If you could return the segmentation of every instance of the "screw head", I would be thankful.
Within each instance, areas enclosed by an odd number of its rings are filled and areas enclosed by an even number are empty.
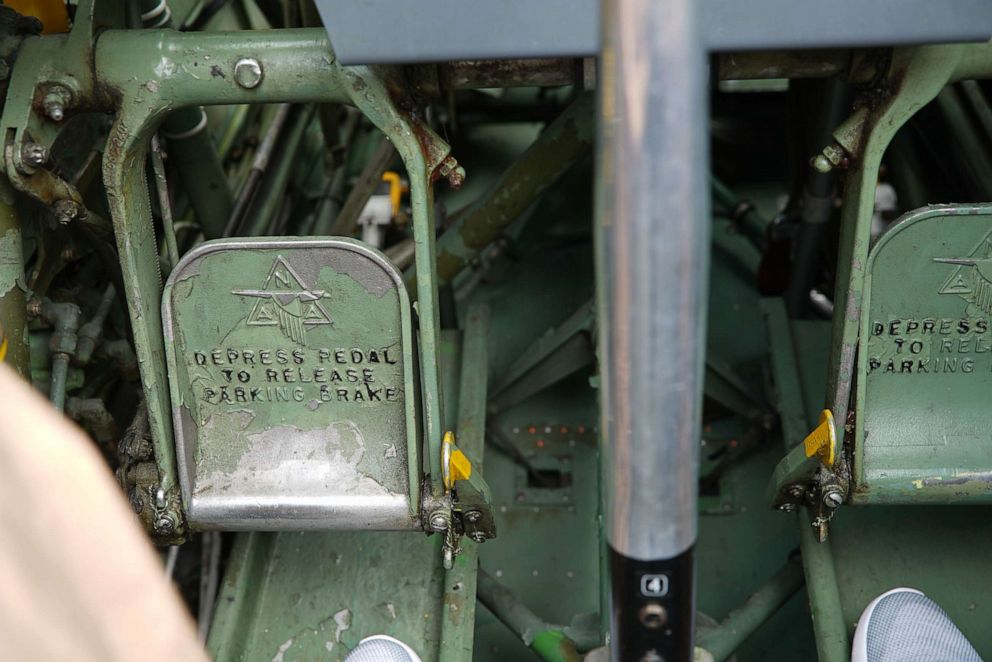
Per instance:
[[[481,531],[476,531],[471,534],[470,537],[474,542],[479,543],[483,543],[487,540],[485,533]]]
[[[792,503],[787,503],[780,504],[779,510],[786,512],[792,512],[796,509],[796,505]]]
[[[806,490],[800,485],[790,485],[787,491],[790,496],[797,498],[804,496]]]
[[[466,513],[465,517],[467,521],[472,522],[477,522],[482,519],[482,513],[477,510],[473,510]]]
[[[235,63],[234,74],[234,79],[239,86],[245,89],[252,89],[258,86],[261,82],[263,78],[263,70],[259,62],[253,58],[242,58]]]
[[[843,504],[844,497],[839,489],[833,488],[825,492],[822,498],[824,506],[831,508],[836,508]]]

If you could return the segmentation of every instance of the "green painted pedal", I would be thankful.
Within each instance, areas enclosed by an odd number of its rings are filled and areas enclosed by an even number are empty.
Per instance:
[[[173,271],[165,289],[163,313],[180,479],[188,520],[194,527],[257,530],[292,529],[419,529],[420,468],[411,308],[400,274],[384,256],[360,242],[343,239],[234,239],[209,242],[189,252]]]
[[[853,501],[864,503],[909,503],[992,502],[992,409],[987,405],[992,394],[992,206],[949,205],[924,208],[906,215],[878,240],[869,257],[861,314],[857,385]]]

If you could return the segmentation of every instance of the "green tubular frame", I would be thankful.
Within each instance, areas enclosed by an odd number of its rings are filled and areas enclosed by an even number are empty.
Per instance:
[[[438,349],[439,322],[436,285],[433,276],[434,252],[432,180],[448,154],[448,147],[430,129],[399,111],[383,79],[391,72],[360,67],[346,69],[338,66],[323,29],[301,29],[243,33],[181,34],[170,31],[112,32],[102,35],[96,50],[96,68],[103,84],[114,91],[119,103],[104,162],[104,176],[126,281],[135,285],[127,293],[163,490],[167,492],[174,485],[176,473],[167,397],[159,300],[160,279],[153,256],[158,253],[142,168],[151,135],[164,115],[175,108],[196,105],[297,102],[302,103],[353,103],[396,144],[410,177],[418,277],[417,295],[420,319],[420,368],[428,453],[435,494],[440,494],[440,441],[442,437]],[[245,57],[257,58],[263,69],[263,80],[256,88],[242,89],[233,79],[234,62]],[[141,55],[124,61],[114,55],[124,51]],[[169,75],[159,76],[163,62],[171,62]]]
[[[76,97],[75,107],[81,111],[112,111],[115,116],[104,155],[103,174],[126,287],[126,296],[146,401],[161,490],[171,500],[177,500],[177,482],[160,308],[161,284],[157,246],[144,167],[152,135],[170,112],[187,107],[228,104],[297,103],[349,103],[355,105],[396,145],[410,176],[417,276],[416,298],[419,316],[420,366],[424,420],[433,493],[441,495],[440,444],[443,433],[438,364],[439,319],[434,264],[433,180],[443,173],[456,185],[465,174],[449,156],[450,147],[427,126],[398,108],[405,100],[390,68],[339,67],[323,29],[188,34],[167,30],[105,30],[93,46],[98,27],[93,22],[93,2],[81,3],[75,28],[69,35],[26,39],[22,50],[23,60],[14,76],[0,128],[4,137],[5,169],[14,187],[51,206],[64,198],[83,204],[78,192],[45,169],[25,169],[20,162],[20,147],[28,138],[51,146],[60,128],[38,116],[32,105],[40,90],[54,82],[71,87]],[[254,57],[263,67],[263,81],[251,90],[238,86],[233,75],[236,61]],[[66,66],[54,71],[50,62]]]

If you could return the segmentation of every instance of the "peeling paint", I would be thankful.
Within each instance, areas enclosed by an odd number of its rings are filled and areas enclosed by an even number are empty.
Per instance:
[[[14,288],[19,282],[23,282],[23,260],[21,234],[18,229],[10,229],[0,237],[0,297],[4,296]]]
[[[352,613],[351,610],[346,608],[335,613],[333,617],[337,627],[335,633],[335,641],[340,643],[342,633],[348,630],[351,626]]]
[[[285,642],[278,648],[275,657],[274,655],[271,662],[283,662],[285,654],[293,644],[293,639],[291,638]]]

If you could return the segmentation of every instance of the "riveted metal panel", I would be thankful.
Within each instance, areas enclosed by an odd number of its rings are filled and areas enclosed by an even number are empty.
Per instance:
[[[987,404],[992,393],[992,206],[949,205],[925,208],[906,215],[879,240],[869,256],[860,325],[858,389],[854,463],[855,501],[895,503],[938,502],[983,502],[992,500],[992,411]]]
[[[341,239],[241,239],[210,241],[193,250],[176,266],[165,288],[163,310],[177,452],[184,503],[190,524],[203,528],[246,529],[404,529],[415,528],[419,470],[410,304],[399,273],[384,256],[359,242]]]

